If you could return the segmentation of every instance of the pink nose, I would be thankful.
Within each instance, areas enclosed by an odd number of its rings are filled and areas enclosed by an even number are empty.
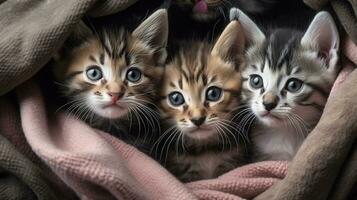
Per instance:
[[[108,92],[108,94],[111,98],[111,101],[113,104],[117,102],[115,101],[118,101],[123,95],[123,93],[116,93]]]

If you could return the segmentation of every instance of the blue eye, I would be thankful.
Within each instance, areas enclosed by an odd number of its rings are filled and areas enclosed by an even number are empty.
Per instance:
[[[301,88],[303,84],[303,82],[302,81],[295,78],[293,78],[289,79],[286,83],[286,87],[285,85],[286,90],[288,90],[288,91],[293,93],[298,92]]]
[[[170,103],[174,106],[179,106],[185,103],[185,101],[183,95],[179,92],[173,92],[168,95]]]
[[[261,76],[254,74],[255,75],[251,75],[250,78],[249,82],[251,87],[255,89],[258,89],[263,87],[263,80]]]
[[[134,83],[139,81],[140,80],[142,75],[141,71],[137,68],[135,67],[130,68],[127,72],[126,77],[126,79],[129,81]]]
[[[103,77],[101,69],[97,66],[90,66],[86,71],[86,75],[88,78],[89,79],[92,81],[97,81],[101,79]]]
[[[222,89],[215,86],[212,86],[208,88],[206,92],[206,100],[216,102],[214,101],[218,101],[221,97],[222,93]]]

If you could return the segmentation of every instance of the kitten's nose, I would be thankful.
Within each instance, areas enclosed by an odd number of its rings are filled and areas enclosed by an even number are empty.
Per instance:
[[[112,103],[114,103],[124,95],[124,93],[118,93],[108,92],[108,94],[111,98]]]
[[[190,121],[197,126],[199,126],[203,124],[206,118],[207,117],[200,117],[196,118],[191,118]]]
[[[278,104],[274,103],[267,103],[263,102],[263,104],[266,110],[269,111],[273,110],[276,106]]]
[[[278,96],[271,93],[268,93],[263,96],[263,104],[266,110],[269,111],[273,110],[277,105],[279,101],[279,97]]]

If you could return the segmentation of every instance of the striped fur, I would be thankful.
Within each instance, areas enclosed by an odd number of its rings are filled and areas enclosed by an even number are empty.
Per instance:
[[[164,70],[163,66],[166,59],[166,45],[168,34],[168,29],[167,14],[165,10],[158,10],[141,24],[140,26],[131,33],[122,27],[109,27],[98,30],[94,33],[82,24],[78,27],[81,29],[73,33],[60,55],[55,58],[56,64],[54,69],[56,78],[64,87],[62,92],[70,101],[68,102],[69,110],[76,114],[92,125],[108,131],[107,124],[112,124],[120,129],[124,127],[136,127],[130,123],[139,124],[138,129],[135,130],[146,134],[151,131],[157,131],[159,127],[158,116],[153,104],[157,97],[157,92],[158,84],[161,80],[161,76]],[[91,80],[87,73],[93,67],[101,71],[102,77],[97,80]],[[128,72],[134,69],[140,72],[140,79],[134,82],[128,79]]]
[[[251,38],[251,44],[246,53],[246,66],[242,73],[243,79],[242,100],[249,105],[243,112],[249,111],[252,120],[256,119],[250,135],[253,143],[253,155],[255,161],[266,160],[291,160],[307,135],[317,123],[320,117],[332,86],[338,72],[338,56],[339,40],[337,31],[331,16],[325,12],[320,12],[315,18],[306,32],[288,29],[274,29],[267,37],[247,19],[244,14],[240,14],[239,20],[243,20],[244,27],[254,34]],[[301,83],[301,87],[292,91],[288,86],[291,81],[298,85]],[[257,77],[261,77],[262,81],[261,88],[253,84]]]
[[[233,112],[240,104],[239,98],[241,83],[240,67],[243,63],[242,53],[244,45],[243,37],[240,31],[240,26],[238,22],[231,22],[217,41],[214,46],[206,42],[182,42],[171,60],[166,66],[161,93],[160,109],[165,125],[165,129],[159,142],[162,146],[158,145],[156,151],[162,163],[179,178],[184,181],[213,178],[243,163],[244,157],[244,152],[241,144],[240,131],[232,120]],[[209,101],[206,96],[208,89],[214,86],[222,89],[222,94],[218,101]],[[173,105],[170,101],[170,95],[174,92],[178,92],[184,96],[185,102],[179,106]],[[193,119],[203,119],[203,123],[199,125],[195,124]]]

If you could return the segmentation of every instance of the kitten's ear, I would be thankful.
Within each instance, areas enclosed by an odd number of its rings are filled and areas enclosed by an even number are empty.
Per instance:
[[[239,9],[237,8],[231,8],[230,13],[230,20],[238,20],[240,23],[242,27],[244,34],[246,38],[247,43],[248,43],[251,45],[262,43],[265,41],[265,36],[264,34],[252,20],[244,13]]]
[[[340,41],[338,32],[335,24],[332,17],[328,12],[322,11],[317,14],[314,18],[301,40],[301,44],[303,47],[311,49],[315,51],[317,50],[319,59],[323,59],[327,65],[329,69],[336,67],[338,56],[339,45]]]
[[[77,47],[81,44],[88,40],[88,38],[92,37],[94,33],[93,32],[83,21],[80,21],[79,23],[74,26],[72,31],[66,40],[64,44],[61,49],[58,50],[53,56],[54,60],[56,61],[60,60],[65,53],[72,50],[73,48]]]
[[[152,48],[158,49],[161,48],[165,48],[167,43],[168,35],[168,17],[167,10],[165,9],[159,9],[150,16],[145,20],[133,31],[132,35],[137,38],[141,40],[143,42],[148,44]]]
[[[244,50],[245,41],[243,31],[242,31],[240,23],[237,21],[231,21],[226,27],[216,42],[212,50],[211,54],[220,56],[223,60],[228,61],[236,61],[238,57],[242,55]]]

